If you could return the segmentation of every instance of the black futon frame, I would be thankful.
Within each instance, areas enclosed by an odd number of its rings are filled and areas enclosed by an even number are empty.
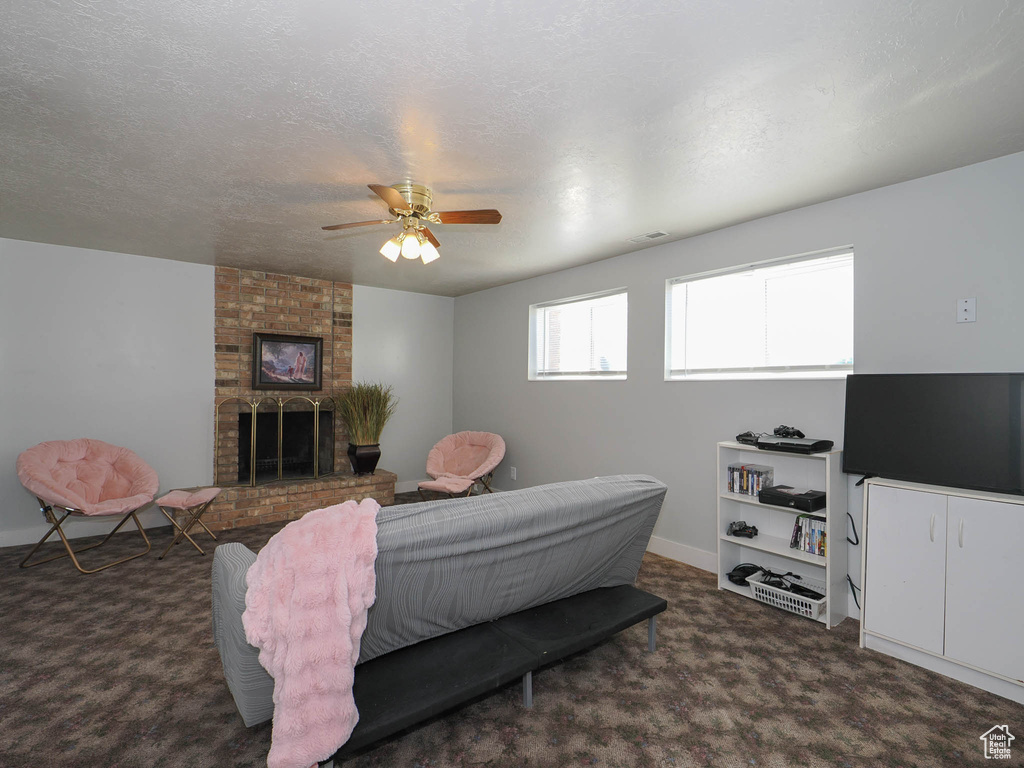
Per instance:
[[[524,707],[532,706],[532,672],[588,648],[641,621],[648,619],[648,651],[655,651],[656,616],[667,609],[666,600],[634,587],[626,585],[592,590],[506,616],[393,651],[356,667],[353,692],[360,719],[349,739],[322,768],[328,768],[382,740],[470,702],[522,678]]]

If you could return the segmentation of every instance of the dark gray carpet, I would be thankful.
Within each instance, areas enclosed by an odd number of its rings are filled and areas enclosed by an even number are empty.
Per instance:
[[[1024,707],[937,675],[857,647],[857,624],[849,620],[831,633],[812,622],[716,589],[713,575],[648,554],[638,585],[668,599],[670,609],[660,617],[658,652],[647,654],[645,626],[632,628],[591,651],[534,675],[535,708],[522,709],[519,688],[510,688],[357,757],[345,765],[421,768],[449,766],[752,766],[918,767],[986,765],[978,736],[996,724],[1006,724],[1019,739],[1007,764],[1020,765],[1024,750]],[[28,547],[0,549],[0,767],[155,768],[162,766],[262,766],[269,746],[270,724],[245,729],[224,683],[210,628],[210,555],[202,557],[186,543],[160,562],[155,557],[171,538],[167,527],[150,532],[155,550],[148,556],[94,575],[79,575],[66,559],[27,570],[16,567]],[[258,549],[281,524],[226,531],[220,536]],[[137,535],[125,533],[87,559],[132,551]]]

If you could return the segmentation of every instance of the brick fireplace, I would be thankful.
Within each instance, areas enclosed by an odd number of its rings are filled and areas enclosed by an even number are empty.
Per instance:
[[[294,519],[311,510],[348,500],[373,497],[383,505],[393,503],[396,475],[378,468],[373,476],[357,477],[351,474],[347,457],[347,436],[341,423],[334,423],[334,473],[316,478],[281,480],[251,487],[239,485],[239,409],[228,402],[233,398],[276,397],[287,398],[299,394],[322,400],[351,386],[352,314],[352,288],[351,284],[217,266],[215,273],[215,395],[218,421],[214,460],[214,482],[225,490],[203,518],[213,530]],[[316,392],[253,390],[251,386],[253,331],[321,337],[323,341],[323,390]]]

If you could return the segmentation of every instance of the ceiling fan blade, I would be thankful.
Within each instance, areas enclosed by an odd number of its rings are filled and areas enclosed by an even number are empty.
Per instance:
[[[494,209],[436,212],[439,222],[445,224],[496,224],[500,222],[502,218],[500,212]]]
[[[425,236],[431,243],[435,248],[440,248],[440,243],[430,230],[424,226],[421,230]]]
[[[392,187],[376,184],[369,184],[368,187],[383,200],[388,205],[390,209],[397,211],[411,211],[410,205],[397,190]]]
[[[374,220],[350,223],[325,226],[322,227],[323,230],[337,230],[372,225],[392,223],[394,220],[389,219],[387,220]]]

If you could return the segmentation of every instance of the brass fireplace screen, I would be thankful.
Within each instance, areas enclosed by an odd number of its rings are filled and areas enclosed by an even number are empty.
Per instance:
[[[289,397],[225,398],[215,403],[215,468],[218,485],[255,485],[287,479],[317,478],[334,472],[334,404],[331,398],[313,398],[298,395]]]

